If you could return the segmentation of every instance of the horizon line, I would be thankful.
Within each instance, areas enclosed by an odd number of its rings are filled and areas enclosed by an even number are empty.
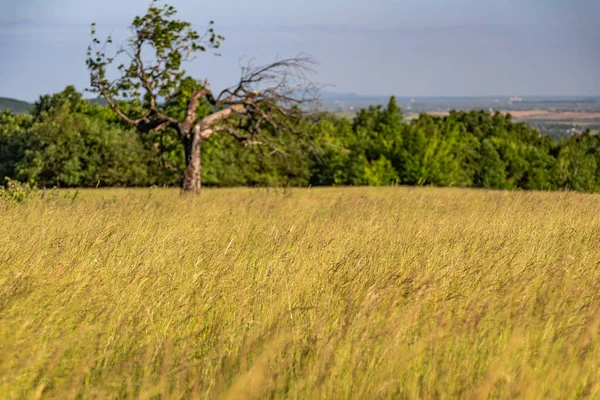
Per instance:
[[[354,96],[358,100],[379,99],[395,97],[395,98],[408,99],[481,99],[504,98],[520,97],[521,98],[543,98],[547,99],[566,98],[589,98],[600,99],[600,94],[591,95],[587,94],[556,94],[552,95],[520,94],[485,95],[414,95],[380,94],[363,94],[355,92],[333,92],[325,91],[325,93],[329,94],[331,99],[331,95],[350,96]],[[26,100],[19,98],[1,95],[0,98],[4,99],[24,102],[32,104],[39,99],[31,100]],[[94,97],[89,97],[83,96],[83,99],[89,100],[104,98],[100,96]],[[60,93],[59,91],[54,93],[47,93],[38,95],[38,97]]]

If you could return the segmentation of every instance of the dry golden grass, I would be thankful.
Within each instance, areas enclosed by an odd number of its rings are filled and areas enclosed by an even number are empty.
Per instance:
[[[275,190],[205,190],[200,197],[180,197],[176,190],[84,190],[73,200],[64,192],[19,204],[0,203],[0,398],[100,399],[109,398],[324,398],[328,399],[417,398],[600,398],[600,196],[571,193],[494,192],[478,190],[420,188]]]

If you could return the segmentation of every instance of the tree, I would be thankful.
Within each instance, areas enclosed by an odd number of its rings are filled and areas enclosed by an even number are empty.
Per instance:
[[[34,105],[32,115],[34,121],[21,136],[17,143],[24,143],[23,150],[13,149],[19,158],[14,167],[13,177],[29,183],[46,187],[101,186],[115,186],[146,185],[154,183],[149,179],[147,161],[151,160],[149,152],[144,147],[132,128],[125,129],[105,119],[106,113],[100,106],[90,104],[72,87],[67,87],[63,92],[50,96],[42,96]]]
[[[153,0],[144,16],[134,18],[131,26],[132,36],[111,55],[107,55],[107,47],[114,43],[110,35],[103,43],[96,37],[96,25],[92,24],[93,41],[88,49],[87,64],[91,79],[91,91],[104,97],[112,109],[121,119],[141,132],[173,130],[183,145],[185,156],[185,167],[181,176],[181,187],[184,192],[192,191],[199,193],[201,185],[201,150],[203,142],[215,133],[227,133],[244,145],[269,145],[267,138],[274,135],[262,135],[264,129],[278,130],[287,127],[286,119],[301,116],[300,105],[314,100],[314,87],[307,78],[316,63],[312,57],[305,55],[279,60],[267,65],[257,66],[251,62],[243,68],[239,82],[216,95],[211,91],[208,79],[202,81],[189,76],[183,68],[183,63],[191,60],[199,53],[212,51],[215,55],[225,37],[215,33],[212,20],[205,34],[200,36],[189,23],[176,19],[177,10],[171,5],[158,6],[158,0]],[[184,113],[173,112],[173,104],[184,104]],[[113,69],[120,57],[127,57],[128,61]]]
[[[562,188],[567,188],[580,191],[597,191],[599,182],[600,172],[598,159],[600,142],[597,136],[592,135],[590,131],[586,130],[582,134],[574,136],[565,141],[561,142],[556,164],[555,178],[558,182],[558,186]]]
[[[7,178],[15,179],[17,174],[17,169],[19,164],[24,157],[27,149],[33,147],[31,136],[29,133],[33,122],[33,118],[26,114],[14,114],[8,110],[0,111],[0,186],[2,186]]]
[[[502,189],[506,188],[506,166],[493,144],[490,140],[484,138],[481,148],[481,157],[480,162],[481,168],[478,175],[478,186],[493,189]]]

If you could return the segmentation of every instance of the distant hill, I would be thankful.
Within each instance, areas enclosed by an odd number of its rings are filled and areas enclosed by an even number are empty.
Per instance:
[[[103,97],[98,97],[100,98],[90,99],[86,99],[88,100],[90,104],[97,104],[101,106],[105,106],[109,104],[108,103]]]
[[[3,109],[8,109],[14,113],[20,114],[21,113],[25,113],[29,111],[33,105],[27,102],[10,98],[0,97],[0,111],[5,110]]]
[[[27,113],[33,106],[33,104],[28,102],[15,99],[12,98],[0,97],[0,111],[7,109],[16,114],[20,114]],[[108,105],[104,98],[96,98],[94,99],[86,99],[92,104],[98,104],[102,106]]]
[[[355,93],[340,93],[324,91],[320,91],[320,97],[321,103],[326,110],[335,111],[352,111],[356,109],[365,108],[371,105],[382,105],[387,103],[389,99],[389,96],[372,96]]]
[[[341,93],[325,91],[320,92],[322,100],[344,101],[353,100],[389,100],[389,96],[380,96],[364,95],[352,92],[350,93]]]

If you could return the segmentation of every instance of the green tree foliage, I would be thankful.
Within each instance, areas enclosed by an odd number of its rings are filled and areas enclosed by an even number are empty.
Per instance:
[[[559,148],[556,162],[555,177],[558,186],[583,191],[598,191],[600,188],[600,139],[597,135],[592,135],[588,129],[579,136],[575,136],[570,140],[562,142]]]
[[[396,184],[543,190],[566,189],[585,191],[600,191],[600,138],[589,131],[557,142],[527,126],[513,121],[510,115],[477,111],[468,112],[452,111],[446,118],[423,115],[409,123],[404,116],[393,97],[386,107],[370,107],[361,111],[351,120],[324,113],[298,121],[290,132],[263,131],[263,138],[276,146],[242,146],[232,135],[213,135],[202,146],[202,159],[206,161],[201,178],[207,186],[322,185],[385,185]],[[181,168],[185,165],[181,142],[175,130],[152,131],[141,135],[122,123],[108,107],[88,102],[71,86],[53,96],[41,96],[28,115],[16,115],[6,111],[0,112],[0,176],[43,187],[177,185]],[[172,116],[184,113],[188,97],[194,90],[194,80],[181,85],[181,92],[164,106]],[[197,112],[201,115],[211,112],[210,104],[200,102]],[[123,107],[136,107],[135,103],[123,103]]]
[[[507,178],[506,163],[501,158],[493,143],[489,139],[484,139],[481,148],[480,169],[475,181],[482,187],[493,189],[505,189],[507,186]]]
[[[24,157],[26,150],[36,148],[29,133],[33,120],[30,116],[25,114],[15,115],[6,110],[0,113],[0,183],[5,177],[12,178],[16,178],[17,174],[17,167]]]
[[[131,131],[124,131],[117,127],[108,125],[103,121],[80,114],[70,113],[63,106],[43,121],[33,126],[30,132],[35,142],[35,148],[26,150],[25,156],[17,168],[17,177],[26,181],[44,186],[85,186],[104,185],[111,186],[149,184],[147,169],[143,161],[144,149]]]
[[[53,96],[44,96],[35,104],[31,116],[15,116],[5,112],[0,118],[0,136],[2,155],[0,169],[5,176],[40,186],[113,186],[146,185],[154,183],[148,173],[148,151],[134,134],[111,122],[105,109],[82,100],[81,94],[76,92],[71,86],[64,91]]]

